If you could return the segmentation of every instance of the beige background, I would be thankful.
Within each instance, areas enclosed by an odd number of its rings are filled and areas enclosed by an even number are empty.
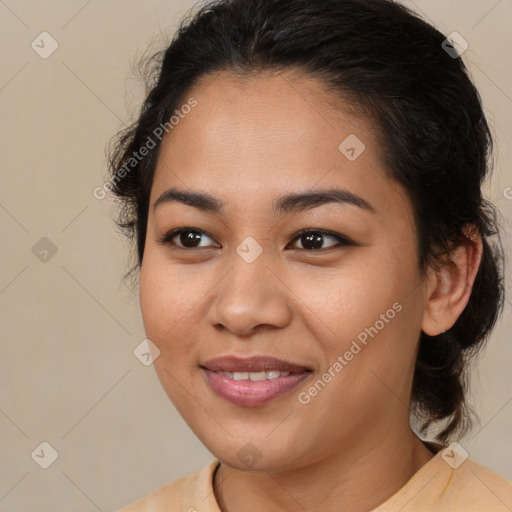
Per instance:
[[[92,189],[102,185],[106,170],[104,152],[107,141],[130,117],[141,100],[140,89],[130,76],[130,63],[140,55],[150,40],[174,29],[182,14],[194,4],[187,0],[106,1],[0,0],[0,38],[2,53],[0,80],[1,137],[0,244],[1,379],[0,396],[0,511],[112,511],[177,478],[202,468],[212,457],[190,431],[163,392],[151,366],[145,367],[132,353],[144,337],[137,296],[122,281],[128,254],[124,239],[114,231],[112,203],[93,198]],[[433,22],[446,34],[457,30],[470,44],[465,56],[481,94],[497,140],[497,166],[488,195],[501,209],[508,255],[512,245],[512,199],[505,198],[506,187],[512,187],[512,80],[510,63],[512,4],[511,0],[418,0],[405,2]],[[512,390],[510,384],[512,310],[510,301],[475,374],[474,402],[482,423],[463,444],[472,458],[512,480]],[[42,32],[47,30],[60,46],[48,59],[42,59],[31,47],[31,43]],[[42,469],[30,455],[46,440],[59,454],[49,469]],[[58,251],[43,263],[31,250],[42,237],[50,239]],[[48,250],[48,242],[39,242],[38,251]]]

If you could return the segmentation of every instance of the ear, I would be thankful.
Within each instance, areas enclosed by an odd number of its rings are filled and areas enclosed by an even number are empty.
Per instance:
[[[431,269],[428,286],[427,297],[422,323],[422,331],[429,336],[435,336],[451,328],[465,308],[469,300],[476,275],[481,261],[483,249],[481,236],[474,225],[465,227],[464,231],[468,239],[453,249],[449,256],[449,260],[444,259],[440,261],[441,268],[437,271]]]

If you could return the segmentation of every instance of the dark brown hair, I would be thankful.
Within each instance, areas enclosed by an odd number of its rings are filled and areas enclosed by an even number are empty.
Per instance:
[[[369,112],[379,130],[383,161],[391,177],[403,186],[412,200],[417,234],[420,266],[423,275],[429,266],[436,267],[449,250],[466,239],[465,226],[475,226],[483,238],[483,256],[468,304],[452,328],[436,337],[421,333],[412,391],[413,412],[422,433],[442,419],[445,425],[435,438],[444,443],[456,434],[466,432],[471,424],[471,412],[465,400],[468,361],[483,346],[503,307],[502,252],[495,207],[482,197],[481,186],[490,171],[492,137],[484,115],[479,94],[471,80],[461,57],[446,52],[446,36],[405,7],[389,0],[215,0],[201,6],[182,21],[169,46],[143,63],[148,80],[148,93],[136,122],[117,136],[109,155],[110,186],[121,205],[118,224],[136,243],[138,260],[135,271],[143,260],[150,192],[160,144],[154,135],[159,126],[165,125],[199,78],[216,71],[227,70],[240,75],[264,70],[273,71],[297,69],[321,80],[341,98],[354,98],[364,111]],[[155,147],[143,158],[126,166],[150,137],[156,142]],[[120,179],[119,170],[124,166],[125,171]]]

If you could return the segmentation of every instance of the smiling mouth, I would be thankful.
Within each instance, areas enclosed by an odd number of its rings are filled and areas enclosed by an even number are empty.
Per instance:
[[[200,365],[201,372],[205,377],[209,387],[216,395],[233,404],[240,406],[251,407],[265,404],[287,394],[297,387],[314,372],[310,368],[271,357],[259,356],[244,359],[234,356],[223,356],[208,361]]]

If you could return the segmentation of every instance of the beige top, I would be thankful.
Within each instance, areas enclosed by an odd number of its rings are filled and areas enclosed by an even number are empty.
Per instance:
[[[500,475],[468,458],[464,459],[447,448],[435,455],[431,460],[418,470],[406,484],[386,501],[371,512],[510,512],[512,508],[512,483]],[[213,476],[220,462],[216,459],[199,471],[175,481],[122,509],[117,512],[221,512],[213,492]]]

